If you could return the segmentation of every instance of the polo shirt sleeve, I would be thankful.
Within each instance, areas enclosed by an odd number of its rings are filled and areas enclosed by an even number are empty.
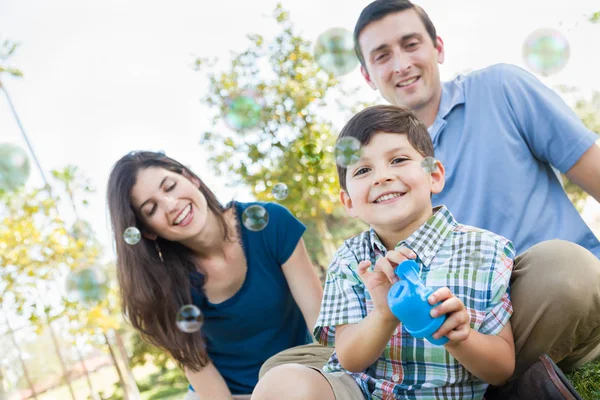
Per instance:
[[[367,315],[366,308],[365,287],[357,272],[358,263],[354,255],[344,245],[336,254],[328,269],[322,302],[319,316],[313,332],[316,339],[323,345],[333,347],[335,343],[335,326],[340,325],[359,323]]]
[[[513,312],[510,296],[509,286],[515,252],[512,242],[505,240],[504,243],[500,242],[498,243],[496,256],[490,272],[491,273],[485,317],[479,328],[480,333],[488,335],[497,335],[507,324]]]
[[[276,261],[279,265],[283,265],[290,258],[306,229],[305,225],[301,222],[285,207],[275,203],[264,203],[264,207],[269,216],[268,223],[264,230],[264,235],[265,245]]]
[[[569,107],[558,94],[549,88],[529,72],[515,66],[503,64],[496,66],[497,75],[503,95],[518,129],[531,151],[539,160],[549,163],[565,174],[595,142],[599,138],[596,134],[586,128],[582,121]]]

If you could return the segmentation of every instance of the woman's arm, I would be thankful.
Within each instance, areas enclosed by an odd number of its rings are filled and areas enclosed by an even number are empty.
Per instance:
[[[315,325],[319,314],[323,291],[320,281],[308,255],[302,238],[300,239],[294,251],[287,261],[282,265],[282,269],[293,297],[300,309],[303,315],[307,325],[311,330]]]
[[[186,376],[200,399],[205,400],[232,400],[232,396],[223,378],[216,368],[213,363],[209,363],[199,371],[194,372],[187,369],[184,371]]]

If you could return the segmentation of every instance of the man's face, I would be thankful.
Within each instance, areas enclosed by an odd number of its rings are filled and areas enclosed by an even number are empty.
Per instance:
[[[443,41],[438,37],[434,45],[423,23],[414,9],[404,11],[390,14],[378,21],[372,22],[363,29],[359,36],[359,44],[365,60],[366,68],[362,67],[361,71],[367,82],[373,89],[377,89],[385,99],[393,105],[406,107],[416,111],[429,106],[434,101],[438,98],[441,88],[438,66],[444,59]]]

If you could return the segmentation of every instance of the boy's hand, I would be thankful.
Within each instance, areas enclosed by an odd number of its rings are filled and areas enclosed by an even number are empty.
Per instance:
[[[374,307],[384,314],[386,317],[395,318],[389,308],[387,301],[387,296],[392,284],[399,280],[394,270],[397,265],[406,260],[416,258],[416,254],[408,248],[400,248],[387,252],[386,256],[378,259],[372,271],[367,270],[371,265],[371,261],[363,261],[359,263],[357,271],[371,296]]]
[[[435,318],[441,315],[447,314],[447,318],[439,329],[432,336],[436,339],[446,336],[450,341],[446,344],[451,346],[456,345],[467,339],[471,331],[470,320],[470,316],[462,301],[451,293],[450,288],[444,287],[439,289],[430,295],[428,300],[431,305],[441,302],[443,302],[431,310],[431,316]]]

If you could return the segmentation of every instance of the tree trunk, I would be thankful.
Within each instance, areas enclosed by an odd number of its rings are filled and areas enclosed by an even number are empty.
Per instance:
[[[8,400],[7,393],[6,393],[4,385],[3,370],[2,366],[0,364],[0,400]]]
[[[111,357],[112,360],[118,374],[120,384],[123,389],[124,397],[125,400],[130,400],[128,390],[120,368],[118,364],[118,361],[107,334],[106,332],[103,332],[103,337],[104,335],[105,342],[108,347]]]
[[[14,332],[11,327],[6,313],[2,310],[4,317],[6,325],[14,345],[17,350],[18,356],[23,369],[23,373],[31,391],[31,395],[35,400],[39,400],[38,399],[34,384],[32,382],[30,377],[25,363],[22,357],[21,351],[16,340]]]
[[[81,352],[77,343],[77,341],[75,338],[75,346],[78,357],[79,362],[80,361],[86,380],[88,386],[90,391],[90,394],[93,400],[100,400],[98,393],[94,390],[89,373],[89,372],[85,364],[85,360]]]
[[[332,260],[336,252],[336,248],[333,242],[332,237],[326,222],[323,217],[316,220],[316,226],[319,233],[320,239],[322,243],[326,258],[330,261]]]
[[[53,329],[51,323],[48,313],[46,311],[46,319],[50,335],[54,345],[57,356],[58,356],[63,373],[63,378],[64,378],[70,393],[72,399],[77,400],[70,381],[70,376],[69,378],[70,373],[67,368],[61,353],[59,344]]]
[[[129,386],[130,390],[130,396],[132,399],[139,400],[141,397],[138,386],[132,371],[130,367],[130,360],[125,347],[124,343],[120,334],[115,328],[113,331],[118,348],[121,355],[122,360],[124,361],[125,367],[127,373]]]

